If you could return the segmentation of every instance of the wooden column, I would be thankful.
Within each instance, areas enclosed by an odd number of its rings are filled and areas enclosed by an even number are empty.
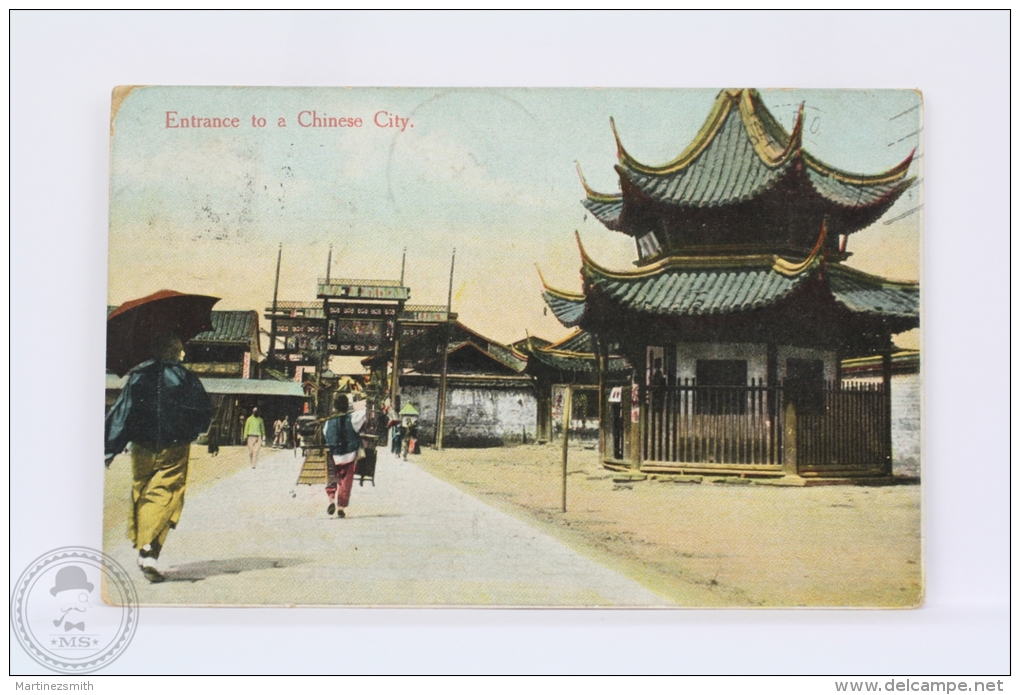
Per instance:
[[[606,458],[606,425],[605,408],[606,394],[605,390],[606,372],[606,366],[607,358],[603,349],[604,345],[603,341],[597,338],[595,341],[598,376],[598,405],[599,437],[598,446],[599,456],[603,462]]]
[[[392,365],[392,372],[390,395],[390,401],[393,408],[398,408],[397,402],[399,391],[399,359],[400,337],[400,329],[399,314],[403,308],[402,303],[398,309],[398,315],[394,322],[394,341]]]
[[[551,441],[551,385],[547,379],[537,376],[533,381],[536,390],[537,438],[540,443]]]
[[[270,343],[268,357],[268,363],[273,364],[275,359],[276,345],[276,337],[277,319],[276,315],[278,306],[278,293],[282,255],[282,241],[278,248],[278,255],[276,267],[272,308],[272,314],[270,332]]]
[[[892,463],[892,397],[891,388],[892,366],[892,351],[887,351],[882,354],[882,375],[884,392],[883,396],[886,410],[882,433],[886,450],[886,458],[883,467],[885,475],[892,475],[893,470]]]
[[[639,411],[638,422],[634,423],[632,419],[632,413],[628,413],[627,418],[630,424],[632,436],[631,467],[636,470],[640,470],[641,464],[643,459],[648,415],[647,410],[647,388],[645,383],[647,378],[647,346],[642,343],[640,351],[634,354],[639,355],[638,359],[633,360],[636,379],[632,385],[631,406],[637,404]]]
[[[448,300],[446,310],[446,321],[444,331],[444,339],[442,357],[442,367],[439,386],[435,445],[436,450],[442,450],[445,420],[445,414],[447,391],[448,361],[448,353],[452,327],[451,317],[452,307],[452,290],[455,260],[455,248],[451,260],[448,294]]]
[[[639,413],[638,423],[632,423],[632,432],[636,433],[634,450],[632,456],[632,467],[636,470],[640,470],[644,454],[645,442],[645,438],[648,425],[647,388],[643,383],[639,382],[637,386],[636,395],[632,393],[632,402],[638,403]],[[632,420],[632,414],[627,417]]]
[[[399,389],[399,354],[401,327],[400,326],[400,317],[403,312],[404,306],[404,301],[399,301],[394,323],[393,375],[392,373],[390,400],[391,406],[395,411],[399,411],[398,401]],[[400,280],[400,286],[404,287],[404,282],[406,262],[406,247],[404,247],[402,257]]]
[[[768,411],[769,435],[768,445],[769,449],[768,460],[774,462],[771,456],[778,456],[778,443],[780,415],[780,410],[783,406],[778,397],[778,351],[775,343],[767,343],[766,373],[766,407]]]
[[[791,398],[787,398],[784,407],[784,441],[783,472],[787,475],[798,475],[797,428],[797,414],[795,404]]]
[[[563,408],[563,426],[562,449],[562,475],[561,498],[561,511],[565,513],[567,510],[567,493],[568,459],[569,429],[571,418],[571,405],[572,387],[568,385],[565,388]]]

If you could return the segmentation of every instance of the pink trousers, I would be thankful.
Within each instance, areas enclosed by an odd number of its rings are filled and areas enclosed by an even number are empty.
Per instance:
[[[332,501],[336,497],[338,485],[339,487],[339,498],[336,505],[340,508],[346,508],[349,502],[355,475],[356,462],[354,461],[344,464],[334,465],[335,477],[330,475],[331,481],[335,479],[335,482],[330,482],[326,488],[326,492]]]

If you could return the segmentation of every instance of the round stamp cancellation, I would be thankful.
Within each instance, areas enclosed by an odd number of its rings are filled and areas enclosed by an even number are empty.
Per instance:
[[[39,557],[23,572],[14,588],[11,603],[11,625],[20,644],[33,659],[48,669],[65,674],[83,674],[96,671],[108,665],[122,654],[130,643],[138,622],[138,599],[134,585],[121,565],[103,552],[83,547],[63,547]]]

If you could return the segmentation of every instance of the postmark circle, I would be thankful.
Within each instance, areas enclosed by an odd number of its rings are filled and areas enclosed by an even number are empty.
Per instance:
[[[133,638],[138,623],[138,597],[133,583],[124,568],[112,558],[98,550],[82,547],[62,547],[39,557],[24,571],[15,585],[11,600],[11,625],[20,644],[35,661],[53,671],[66,674],[91,673],[107,666],[124,652]]]

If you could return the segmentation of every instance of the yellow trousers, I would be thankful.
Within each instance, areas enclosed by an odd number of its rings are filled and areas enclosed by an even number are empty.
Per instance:
[[[131,443],[131,453],[134,483],[132,491],[133,513],[129,522],[129,534],[135,548],[140,550],[149,543],[155,548],[162,547],[170,530],[178,523],[183,507],[188,467],[190,443],[182,443],[157,452],[135,443]]]

